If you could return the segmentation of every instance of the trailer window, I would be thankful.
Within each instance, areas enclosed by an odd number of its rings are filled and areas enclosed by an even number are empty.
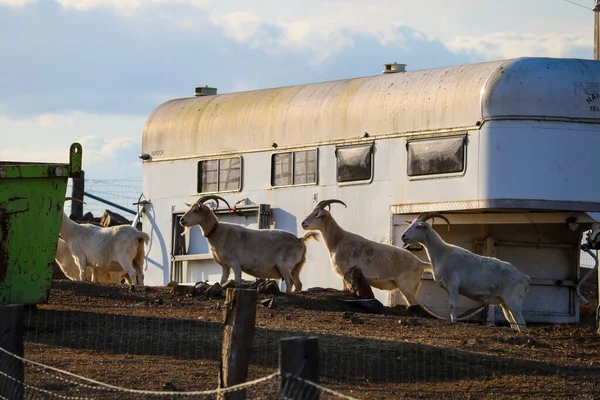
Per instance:
[[[349,146],[336,148],[337,166],[337,182],[366,181],[371,180],[373,162],[372,158],[373,152],[372,153],[373,145],[369,144],[370,145]]]
[[[271,186],[282,186],[308,184],[313,184],[317,182],[317,149],[311,150],[281,153],[272,154],[272,165]]]
[[[203,160],[198,163],[198,187],[197,189],[199,193],[209,192],[234,191],[241,189],[241,157],[228,158],[213,160]]]
[[[460,136],[456,137],[450,137],[407,141],[407,154],[407,170],[408,176],[416,176],[440,174],[457,173],[463,172],[465,167],[465,158],[466,136]]]

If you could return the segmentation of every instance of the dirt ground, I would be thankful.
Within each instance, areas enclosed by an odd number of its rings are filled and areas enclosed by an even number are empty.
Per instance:
[[[359,399],[439,398],[498,399],[535,398],[600,399],[600,340],[590,316],[586,316],[582,325],[530,325],[525,333],[519,334],[503,326],[489,326],[479,323],[450,323],[430,318],[420,310],[409,311],[386,307],[382,313],[370,313],[350,302],[352,295],[331,289],[323,289],[296,294],[275,296],[273,309],[260,304],[274,296],[261,295],[257,309],[256,333],[249,379],[265,376],[276,371],[278,364],[278,339],[289,336],[319,336],[321,385]],[[48,302],[28,311],[26,317],[26,358],[110,384],[138,389],[155,390],[207,390],[216,388],[221,345],[224,297],[210,298],[175,295],[170,287],[148,287],[133,292],[124,286],[54,280]],[[27,383],[68,395],[70,386],[28,369]],[[595,303],[584,309],[588,315]]]

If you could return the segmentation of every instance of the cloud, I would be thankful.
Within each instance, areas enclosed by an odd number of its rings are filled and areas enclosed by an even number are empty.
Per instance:
[[[212,23],[223,30],[225,36],[243,44],[271,55],[275,55],[295,53],[300,54],[309,54],[309,66],[314,67],[334,57],[345,49],[353,48],[355,37],[369,36],[376,38],[382,47],[404,46],[407,39],[403,36],[408,33],[417,39],[427,39],[427,35],[423,33],[398,24],[375,28],[371,27],[367,29],[343,23],[332,24],[330,20],[312,19],[297,19],[292,21],[270,20],[253,12],[239,11],[210,19]]]
[[[16,117],[45,114],[61,115],[74,109],[89,114],[123,114],[148,115],[161,103],[172,98],[192,96],[194,87],[207,85],[217,87],[220,93],[249,88],[263,88],[378,74],[385,62],[396,61],[409,63],[409,68],[457,64],[460,60],[438,40],[432,40],[424,33],[405,26],[397,27],[381,37],[349,30],[321,21],[298,20],[287,25],[277,20],[270,23],[252,13],[228,13],[226,18],[217,20],[217,30],[207,15],[189,12],[188,18],[198,17],[192,33],[179,25],[166,23],[162,14],[148,13],[122,18],[103,9],[90,9],[85,12],[63,8],[54,2],[34,6],[26,13],[11,10],[0,14],[0,24],[6,33],[0,36],[0,48],[5,56],[0,64],[0,113]],[[429,57],[426,52],[435,52],[435,58]],[[248,82],[247,86],[240,86],[238,82]]]
[[[83,167],[88,177],[116,178],[123,177],[137,177],[141,176],[140,163],[137,157],[141,149],[141,135],[146,116],[122,115],[101,115],[76,112],[69,112],[62,114],[44,114],[21,118],[0,117],[0,132],[9,133],[3,136],[3,145],[0,149],[0,159],[8,161],[35,162],[68,162],[70,145],[74,142],[81,142],[83,149]],[[138,164],[137,168],[131,167]]]
[[[132,177],[141,175],[141,163],[137,156],[140,152],[141,144],[141,138],[120,138],[110,139],[94,136],[86,136],[77,141],[82,144],[83,151],[83,167],[88,177],[99,177],[106,178],[110,176],[115,178]]]
[[[247,81],[245,80],[236,80],[231,87],[230,91],[233,92],[239,92],[260,89],[260,85],[256,79],[251,79]]]
[[[480,36],[464,36],[453,39],[448,45],[449,49],[456,52],[461,52],[471,55],[483,56],[487,60],[510,58],[525,56],[556,57],[574,57],[591,58],[592,54],[587,57],[583,56],[591,47],[593,43],[592,37],[585,32],[575,32],[563,34],[553,33],[538,34],[526,33],[501,32],[493,34]]]
[[[186,30],[177,32],[178,36],[191,35],[202,43],[207,36],[218,42],[224,37],[251,50],[258,50],[271,56],[301,54],[309,61],[306,65],[314,69],[348,48],[355,48],[355,36],[369,36],[377,38],[382,46],[405,46],[406,37],[399,34],[405,28],[411,29],[410,34],[433,41],[438,40],[452,50],[473,56],[477,59],[505,58],[520,55],[563,56],[587,57],[590,52],[592,23],[582,24],[586,10],[566,3],[548,9],[545,0],[531,0],[524,3],[518,0],[508,0],[498,3],[475,3],[471,0],[416,2],[401,5],[395,0],[381,0],[376,4],[369,5],[359,0],[329,0],[325,2],[313,0],[288,4],[283,8],[273,0],[262,0],[250,3],[237,0],[212,3],[208,0],[56,0],[39,2],[40,7],[51,13],[51,4],[64,11],[74,11],[80,14],[93,14],[101,20],[107,19],[102,13],[108,11],[126,21],[129,36],[120,36],[121,32],[108,32],[106,26],[116,27],[113,21],[102,24],[102,33],[128,41],[133,37],[154,32],[170,34],[175,29]],[[87,30],[87,26],[78,24],[74,15],[59,13],[35,24],[34,30],[59,21]],[[0,0],[0,4],[19,6],[37,2],[33,0]],[[505,26],[521,27],[520,32],[504,33]],[[98,38],[89,38],[83,37],[89,43],[95,43]],[[29,30],[20,28],[19,34]],[[97,23],[91,22],[92,30]]]
[[[133,150],[134,144],[121,149],[121,142],[116,145],[110,141],[99,138],[86,138],[79,141],[82,145],[84,150],[83,161],[83,167],[87,177],[92,178],[115,179],[129,177],[137,178],[141,176],[141,162],[137,158],[138,150]],[[44,149],[36,148],[4,148],[0,149],[0,159],[7,160],[25,162],[68,163],[69,157],[69,150],[68,146],[61,148],[55,146],[53,147]],[[114,151],[108,156],[104,156],[105,148],[114,147]]]
[[[176,5],[190,6],[201,9],[206,9],[210,7],[210,0],[56,0],[62,7],[74,9],[80,11],[87,11],[96,8],[103,8],[111,10],[120,15],[131,15],[132,12],[145,7]]]
[[[318,22],[312,21],[300,20],[288,23],[278,22],[268,22],[255,13],[249,12],[233,12],[217,18],[212,18],[211,22],[222,29],[226,37],[230,38],[253,49],[261,50],[267,54],[310,53],[312,63],[317,64],[338,53],[344,48],[352,45],[351,34],[344,34],[338,29],[327,26],[319,26]]]
[[[89,136],[75,140],[83,146],[83,169],[86,173],[86,177],[91,179],[98,178],[108,179],[137,178],[141,177],[141,163],[137,156],[140,152],[141,142],[133,139],[110,139]],[[0,159],[9,161],[30,162],[69,163],[69,142],[61,145],[16,147],[11,148],[4,147],[0,149]]]
[[[3,6],[19,8],[34,3],[35,3],[39,0],[0,0],[0,5]]]

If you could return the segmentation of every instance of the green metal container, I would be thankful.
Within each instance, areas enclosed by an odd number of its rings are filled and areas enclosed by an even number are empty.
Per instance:
[[[44,163],[0,162],[0,305],[13,304],[36,304],[47,300],[52,278],[52,262],[55,257],[63,210],[68,177],[76,177],[81,174],[82,148],[79,143],[73,143],[70,148],[70,164]]]

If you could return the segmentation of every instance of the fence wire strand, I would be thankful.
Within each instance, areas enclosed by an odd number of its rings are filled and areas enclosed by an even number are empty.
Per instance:
[[[98,381],[63,370],[20,357],[0,347],[4,362],[3,366],[6,372],[0,370],[0,399],[4,398],[5,393],[13,398],[36,399],[40,398],[81,399],[163,399],[168,398],[175,399],[180,398],[213,399],[219,398],[227,399],[229,395],[243,392],[243,398],[260,399],[282,398],[305,399],[314,398],[315,394],[321,394],[319,398],[355,400],[351,397],[334,391],[325,387],[289,374],[275,373],[231,387],[202,391],[156,391],[132,389],[112,385]],[[15,370],[23,366],[31,374],[34,370],[43,374],[48,378],[44,384],[32,385],[25,381],[14,378]],[[54,380],[59,383],[52,384],[49,380]]]

